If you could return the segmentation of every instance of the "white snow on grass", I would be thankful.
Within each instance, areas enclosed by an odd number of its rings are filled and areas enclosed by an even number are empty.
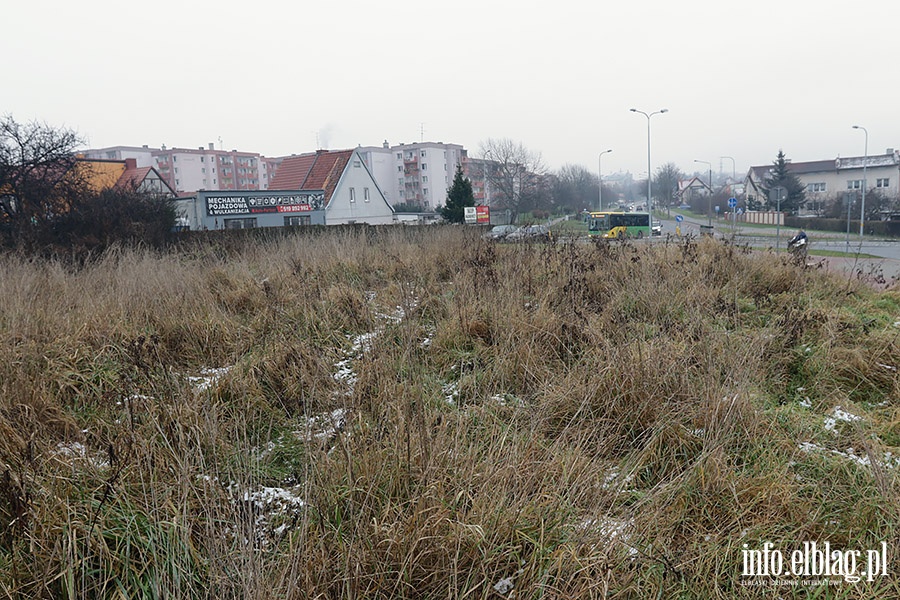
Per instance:
[[[605,539],[611,544],[620,544],[628,548],[628,552],[629,556],[633,557],[638,554],[637,550],[631,543],[631,539],[634,528],[634,523],[633,519],[624,520],[615,518],[608,516],[604,516],[596,518],[589,518],[579,523],[575,528],[580,531],[597,533],[601,537]]]
[[[223,367],[219,368],[206,368],[202,369],[199,376],[187,376],[188,381],[193,384],[195,393],[201,393],[212,388],[218,383],[220,379],[230,371],[232,367]]]
[[[88,463],[97,468],[105,469],[110,466],[110,462],[99,453],[89,453],[86,447],[79,442],[60,442],[55,448],[53,454],[57,457],[73,463],[76,461]]]
[[[233,483],[226,488],[232,497],[232,503],[236,505],[242,505],[250,509],[253,527],[253,535],[256,541],[262,546],[267,546],[273,541],[277,541],[290,530],[294,528],[302,515],[307,503],[299,494],[299,486],[290,488],[264,486],[254,490],[241,490],[238,485]]]
[[[346,422],[347,410],[343,408],[339,408],[327,413],[307,418],[294,433],[297,437],[308,442],[319,439],[327,439],[333,437],[339,431],[343,430]]]
[[[624,488],[634,480],[634,473],[630,473],[622,478],[621,470],[618,466],[614,466],[605,474],[601,488],[606,490],[620,487]]]
[[[829,431],[836,432],[836,429],[838,422],[846,422],[850,423],[862,420],[862,418],[858,416],[843,410],[840,406],[835,406],[830,417],[826,417],[824,423],[824,428]]]
[[[847,448],[846,451],[830,450],[822,446],[809,442],[803,442],[798,445],[799,449],[806,453],[818,453],[835,456],[852,461],[862,466],[867,467],[872,465],[871,460],[867,454],[857,454],[856,450],[852,447]],[[900,467],[900,457],[894,455],[891,451],[885,452],[883,459],[879,464],[883,468],[894,469]]]
[[[444,396],[445,401],[449,404],[457,404],[459,397],[459,386],[458,382],[450,382],[442,386],[442,392]]]

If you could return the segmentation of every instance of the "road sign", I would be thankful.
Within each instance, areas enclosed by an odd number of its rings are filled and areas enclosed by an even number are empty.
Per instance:
[[[735,208],[737,206],[737,202],[736,198],[732,197],[733,198],[729,198],[728,202],[728,206],[731,208]]]
[[[713,208],[715,208],[715,212],[718,213],[720,212],[720,207],[721,206],[717,205]]]
[[[736,213],[739,214],[743,214],[743,208],[737,208]]]
[[[682,215],[676,215],[675,218],[676,222],[680,223],[681,222],[685,219],[684,218]]]
[[[476,207],[464,207],[464,216],[466,224],[473,224],[477,223],[477,212]]]

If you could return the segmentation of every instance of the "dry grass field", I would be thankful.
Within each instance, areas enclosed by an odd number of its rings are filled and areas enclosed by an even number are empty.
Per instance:
[[[435,598],[899,598],[900,566],[894,558],[900,527],[900,291],[834,276],[712,240],[626,244],[491,245],[467,228],[432,227],[314,231],[266,238],[212,235],[164,253],[117,249],[80,268],[13,256],[0,260],[0,598]],[[884,574],[854,582],[838,575],[829,586],[751,586],[741,570],[745,552],[770,542],[788,554],[808,541],[864,551],[886,543],[891,560]]]

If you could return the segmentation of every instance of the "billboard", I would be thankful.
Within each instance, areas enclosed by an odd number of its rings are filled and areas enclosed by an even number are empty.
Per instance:
[[[205,197],[207,216],[222,216],[245,215],[267,213],[290,213],[305,212],[321,209],[324,199],[324,192],[315,191],[284,194],[212,194]]]

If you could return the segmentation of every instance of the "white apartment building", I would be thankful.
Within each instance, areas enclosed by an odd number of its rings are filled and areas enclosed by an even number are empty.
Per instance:
[[[399,204],[414,204],[429,212],[445,204],[447,191],[452,183],[457,166],[465,160],[467,152],[461,145],[438,142],[422,142],[390,146],[386,140],[381,147],[370,146],[357,148],[358,152],[363,158],[388,202],[393,206]]]

